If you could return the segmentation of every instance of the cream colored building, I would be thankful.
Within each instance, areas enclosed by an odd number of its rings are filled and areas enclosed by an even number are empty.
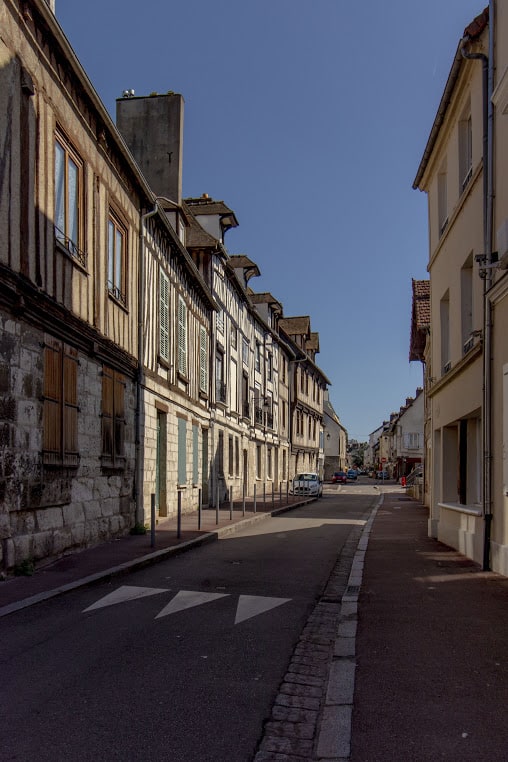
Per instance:
[[[428,194],[430,239],[429,265],[431,300],[430,340],[424,353],[426,364],[426,415],[430,425],[428,445],[429,495],[429,533],[487,567],[508,574],[508,554],[506,445],[508,428],[506,376],[508,357],[506,342],[507,307],[506,254],[508,250],[507,135],[508,117],[508,9],[503,2],[493,2],[467,27],[458,45],[441,102],[413,185]]]

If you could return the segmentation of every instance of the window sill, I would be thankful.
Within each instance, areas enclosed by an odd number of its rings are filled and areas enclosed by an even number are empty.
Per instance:
[[[109,456],[103,455],[100,456],[101,464],[102,469],[110,471],[114,471],[119,472],[124,471],[126,467],[126,457],[118,457],[114,460]]]
[[[124,311],[127,313],[128,311],[127,306],[125,301],[115,296],[115,294],[109,289],[107,289],[108,293],[108,296],[110,300]]]
[[[189,384],[189,380],[187,376],[180,371],[179,372],[178,370],[177,375],[178,380],[182,382],[187,385]]]
[[[458,503],[450,502],[438,502],[438,506],[452,511],[478,517],[480,517],[483,515],[481,507],[476,507],[475,504],[467,505]]]
[[[171,365],[168,360],[164,358],[159,354],[157,358],[158,364],[163,368],[168,371],[171,370]]]

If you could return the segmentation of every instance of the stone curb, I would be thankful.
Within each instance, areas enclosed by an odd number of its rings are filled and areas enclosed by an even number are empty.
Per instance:
[[[377,512],[385,499],[382,493],[379,499],[364,527],[354,556],[346,591],[342,597],[340,615],[332,662],[329,673],[326,697],[317,738],[316,759],[320,762],[344,762],[350,758],[353,704],[356,663],[355,659],[358,601],[363,575],[364,559],[373,522]]]

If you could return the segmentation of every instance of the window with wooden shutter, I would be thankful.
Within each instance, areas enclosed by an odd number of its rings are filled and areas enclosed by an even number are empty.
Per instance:
[[[208,371],[208,339],[206,329],[204,326],[200,326],[199,364],[199,390],[205,393],[208,393],[208,380],[209,376]]]
[[[178,304],[178,371],[185,376],[187,376],[187,307],[183,298],[179,295]]]
[[[125,376],[104,365],[102,373],[102,459],[103,465],[114,467],[123,467],[125,463],[124,446],[125,414]]]
[[[78,438],[77,370],[78,366],[77,351],[59,341],[54,340],[46,344],[44,349],[43,428],[43,463],[47,465],[76,467],[79,463]]]
[[[159,337],[159,352],[162,359],[169,362],[169,281],[164,272],[160,269],[159,288],[159,305],[160,311],[159,328],[160,332]]]
[[[187,424],[186,419],[178,418],[178,452],[177,450],[178,458],[178,485],[185,486],[187,479],[187,459],[186,444]]]

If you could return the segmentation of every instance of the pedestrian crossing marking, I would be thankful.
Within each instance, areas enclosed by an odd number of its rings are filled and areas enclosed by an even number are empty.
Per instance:
[[[229,594],[215,593],[206,593],[195,591],[180,591],[159,613],[155,618],[157,619],[179,611],[204,604],[223,597],[227,597]]]
[[[246,595],[240,595],[235,618],[235,625],[250,618],[258,615],[283,604],[291,599],[283,598]]]
[[[83,613],[89,611],[116,604],[155,595],[160,593],[169,592],[168,589],[153,588],[132,586],[121,586],[121,587],[105,596],[84,610]]]

